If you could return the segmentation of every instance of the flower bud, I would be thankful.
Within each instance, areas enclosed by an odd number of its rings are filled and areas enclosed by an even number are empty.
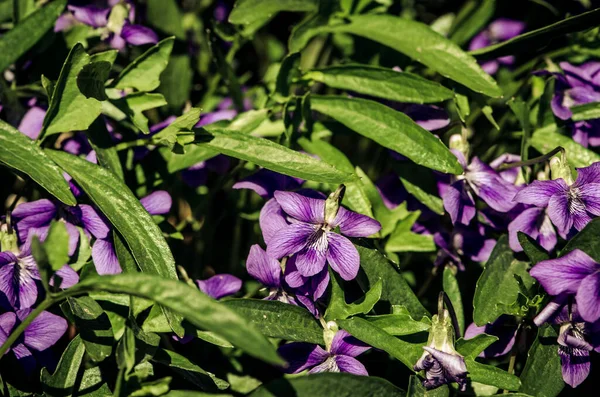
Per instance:
[[[326,200],[325,205],[325,216],[324,214],[326,224],[332,224],[336,217],[338,212],[346,189],[345,185],[340,185],[336,190],[330,194]]]

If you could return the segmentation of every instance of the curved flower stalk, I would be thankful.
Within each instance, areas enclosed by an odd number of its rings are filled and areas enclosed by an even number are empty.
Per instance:
[[[475,36],[469,44],[469,50],[471,51],[486,47],[504,41],[508,40],[522,33],[525,29],[525,23],[521,21],[505,18],[499,18],[494,21],[485,29]],[[482,69],[492,75],[496,73],[501,65],[510,66],[514,64],[515,60],[515,56],[505,56],[497,59],[484,62],[481,65]]]

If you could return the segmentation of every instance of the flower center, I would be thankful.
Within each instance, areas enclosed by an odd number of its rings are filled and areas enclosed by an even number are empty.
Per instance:
[[[567,196],[568,203],[568,207],[570,214],[580,213],[585,211],[585,205],[581,199],[581,193],[579,187],[571,187],[568,191],[568,198]]]
[[[324,362],[322,366],[326,372],[340,372],[340,370],[334,357],[335,356],[329,356]]]
[[[308,238],[307,242],[307,246],[316,250],[322,252],[326,251],[328,246],[327,233],[330,230],[328,225],[323,225],[315,230]]]

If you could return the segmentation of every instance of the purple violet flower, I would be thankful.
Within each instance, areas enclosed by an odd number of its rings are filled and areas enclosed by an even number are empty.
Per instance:
[[[18,130],[33,140],[37,139],[42,129],[44,119],[46,114],[46,110],[41,107],[36,105],[37,100],[34,98],[28,102],[29,109],[28,110],[23,117],[18,127]]]
[[[593,119],[589,120],[578,121],[571,124],[572,137],[574,141],[580,144],[585,147],[595,147],[600,146],[600,119]]]
[[[568,120],[572,115],[571,107],[588,103],[600,101],[600,77],[598,74],[600,70],[600,62],[590,62],[577,66],[572,65],[566,62],[561,62],[560,66],[563,70],[564,74],[556,73],[551,73],[556,77],[555,92],[551,102],[551,107],[555,116],[562,120]],[[542,71],[537,74],[547,74]]]
[[[475,36],[470,43],[469,50],[471,51],[486,47],[504,41],[508,40],[522,33],[525,29],[525,23],[521,21],[505,18],[499,18],[494,21],[485,29]],[[514,56],[507,56],[492,60],[486,61],[481,64],[482,69],[489,74],[495,74],[501,65],[513,65],[515,61]]]
[[[276,232],[267,240],[267,253],[277,259],[296,254],[296,266],[300,274],[305,277],[313,276],[322,271],[327,263],[345,280],[351,280],[355,278],[358,272],[360,259],[357,250],[345,236],[352,237],[366,237],[378,232],[382,226],[377,221],[364,215],[358,214],[341,207],[333,219],[325,219],[325,200],[312,198],[296,193],[278,191],[274,193],[275,201],[289,218],[291,223],[280,229],[286,222],[285,218],[274,216],[264,219],[261,211],[261,225],[268,223],[268,229]],[[339,227],[341,235],[332,231]]]
[[[66,320],[47,311],[43,311],[37,316],[25,330],[23,334],[10,349],[15,355],[20,364],[25,368],[26,372],[30,373],[36,367],[36,362],[33,353],[45,351],[55,344],[65,333],[68,325]],[[16,326],[28,316],[30,309],[25,310],[20,310],[15,313],[11,312],[4,313],[0,315],[0,345],[2,345]]]
[[[341,330],[336,332],[331,343],[331,347],[327,350],[317,345],[299,342],[293,342],[282,346],[277,350],[283,358],[288,362],[289,366],[285,372],[296,374],[310,368],[308,372],[310,374],[325,372],[344,372],[358,375],[369,376],[366,368],[355,357],[369,350],[371,347],[359,341],[344,330]]]
[[[576,249],[559,258],[542,261],[535,265],[530,271],[531,276],[535,278],[544,288],[550,295],[557,296],[563,294],[567,294],[574,295],[576,300],[579,313],[583,319],[588,322],[596,322],[600,317],[600,264],[584,252],[578,249]]]
[[[472,226],[466,227],[458,225],[453,229],[451,233],[440,231],[434,233],[434,242],[440,249],[433,266],[441,266],[450,262],[456,265],[460,271],[466,270],[461,257],[464,257],[474,262],[485,262],[489,257],[496,244],[496,240],[487,236],[487,231],[485,225],[479,224]]]
[[[578,232],[583,229],[591,219],[591,217],[600,215],[600,162],[587,167],[577,169],[578,174],[575,182],[568,185],[563,178],[551,180],[537,180],[520,190],[514,198],[515,202],[532,205],[541,208],[547,208],[548,217],[557,228],[561,237],[566,238],[574,227]],[[533,212],[530,212],[529,220],[533,221]],[[546,234],[551,233],[545,229]],[[550,246],[549,241],[546,246]]]
[[[205,294],[217,300],[218,300],[224,297],[236,294],[242,288],[242,281],[238,278],[229,274],[217,274],[205,280],[196,280],[199,289]]]
[[[474,323],[471,323],[467,328],[464,335],[465,340],[471,339],[481,334],[493,335],[499,338],[498,340],[494,342],[487,348],[479,354],[479,357],[490,358],[500,357],[509,353],[513,348],[518,327],[514,322],[510,323],[513,317],[505,315],[501,315],[495,322],[482,326],[478,326]]]
[[[450,215],[453,224],[461,224],[468,225],[475,216],[476,210],[474,196],[478,196],[495,211],[502,212],[507,212],[514,208],[516,204],[512,200],[518,190],[516,186],[503,178],[493,169],[474,156],[469,165],[461,151],[452,150],[465,170],[462,175],[449,177],[444,174],[438,183],[438,187],[446,210]]]

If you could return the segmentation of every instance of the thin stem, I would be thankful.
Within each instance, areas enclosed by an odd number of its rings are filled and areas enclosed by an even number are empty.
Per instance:
[[[530,160],[525,161],[508,163],[504,164],[497,169],[498,171],[502,171],[513,168],[527,166],[537,164],[546,161],[550,159],[555,155],[560,152],[564,153],[564,148],[559,146],[548,153]]]
[[[54,304],[55,300],[51,298],[47,298],[39,304],[17,327],[8,337],[5,342],[0,348],[0,357],[2,357],[16,341],[37,316],[41,314],[45,310]]]
[[[444,303],[452,320],[452,324],[455,330],[455,334],[458,339],[461,335],[461,332],[453,305],[447,294],[443,291],[441,291],[438,297],[438,316],[440,316],[440,313],[443,313]]]

